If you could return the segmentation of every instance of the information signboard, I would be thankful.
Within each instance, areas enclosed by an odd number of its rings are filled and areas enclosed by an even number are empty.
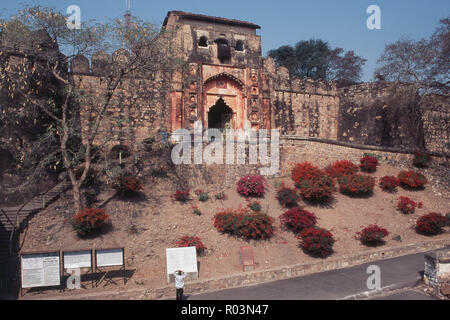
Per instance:
[[[181,270],[187,274],[187,279],[190,280],[198,279],[198,271],[197,262],[196,247],[183,247],[181,248],[166,248],[167,275],[167,279],[169,283],[171,282],[173,277],[173,273],[178,270]]]
[[[92,251],[90,250],[84,250],[82,251],[64,251],[63,254],[63,264],[64,264],[63,268],[65,269],[88,268],[92,268]]]
[[[60,286],[60,257],[59,252],[50,252],[48,253],[21,253],[21,287],[24,288],[44,287],[51,286]]]
[[[123,248],[118,248],[120,249],[107,249],[97,250],[95,251],[96,255],[96,267],[101,267],[120,266],[124,266],[124,259]]]

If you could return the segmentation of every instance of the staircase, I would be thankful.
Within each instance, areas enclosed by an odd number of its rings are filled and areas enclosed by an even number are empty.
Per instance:
[[[44,193],[41,194],[34,197],[26,203],[20,206],[12,207],[0,208],[0,290],[7,289],[11,273],[15,268],[12,264],[12,260],[15,260],[15,249],[14,240],[17,235],[16,232],[21,226],[24,221],[34,214],[45,208],[59,197],[63,193],[68,190],[71,186],[70,182],[66,179],[65,179]]]

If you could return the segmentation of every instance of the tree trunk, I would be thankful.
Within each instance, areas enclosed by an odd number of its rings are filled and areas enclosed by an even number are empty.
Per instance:
[[[82,210],[82,205],[81,194],[80,189],[77,183],[73,184],[72,182],[72,187],[74,204],[75,214],[76,214]]]

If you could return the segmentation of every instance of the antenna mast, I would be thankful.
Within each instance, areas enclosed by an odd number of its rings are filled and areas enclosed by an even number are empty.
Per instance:
[[[131,22],[131,18],[132,18],[130,9],[131,7],[131,0],[126,0],[126,11],[124,16],[125,20],[125,24],[127,28],[128,28]]]

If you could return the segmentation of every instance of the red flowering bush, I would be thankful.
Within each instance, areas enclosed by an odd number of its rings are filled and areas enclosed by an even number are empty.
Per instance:
[[[185,202],[189,201],[190,189],[186,189],[188,190],[177,190],[175,194],[173,196],[176,201]]]
[[[421,173],[410,170],[411,171],[402,171],[398,174],[398,178],[402,186],[408,188],[415,189],[423,187],[428,182],[425,176]]]
[[[431,162],[431,156],[423,152],[417,151],[414,153],[413,165],[420,168],[426,168],[428,167],[430,162]]]
[[[341,176],[338,179],[339,184],[341,193],[352,195],[364,195],[369,194],[372,192],[375,185],[375,178],[367,175],[354,174],[354,175]]]
[[[376,168],[378,164],[378,159],[367,155],[360,159],[360,167],[362,171],[368,172],[372,172],[376,171]]]
[[[247,197],[251,196],[258,197],[263,197],[265,193],[265,187],[266,183],[265,179],[261,176],[257,175],[248,175],[250,176],[245,176],[240,179],[237,184],[237,192],[242,195]]]
[[[324,173],[311,180],[304,180],[297,184],[296,183],[296,187],[299,188],[299,192],[305,199],[309,201],[326,202],[332,199],[333,192],[335,191],[334,180],[329,176]]]
[[[332,247],[335,242],[335,240],[331,232],[325,229],[320,228],[316,227],[311,227],[302,231],[297,237],[301,242],[300,244],[303,249],[314,256],[325,257],[333,253]]]
[[[320,176],[324,174],[322,170],[308,162],[303,162],[305,163],[299,163],[294,166],[291,176],[295,184],[299,184],[303,181],[308,180],[313,180]]]
[[[397,208],[397,209],[404,213],[405,214],[413,214],[415,210],[416,207],[420,208],[422,207],[422,203],[421,202],[417,203],[407,197],[401,197],[398,199]]]
[[[240,208],[237,210],[227,209],[218,213],[214,217],[214,225],[219,232],[228,233],[246,239],[267,239],[274,235],[273,218],[266,214],[259,212],[251,212],[246,208]]]
[[[286,212],[280,216],[280,220],[281,224],[282,224],[296,233],[311,227],[315,225],[317,221],[316,216],[312,213],[308,211],[302,209],[298,207],[294,207]]]
[[[176,246],[181,247],[191,247],[195,246],[198,254],[203,254],[207,247],[204,245],[199,237],[187,236],[183,236],[180,240],[175,243]]]
[[[126,172],[121,175],[115,178],[113,182],[113,188],[116,189],[119,194],[119,195],[127,197],[128,196],[132,196],[134,195],[143,189],[143,185],[135,175],[129,172]]]
[[[86,208],[77,213],[72,220],[72,224],[73,228],[77,231],[78,235],[82,236],[87,235],[91,233],[96,230],[100,229],[105,222],[109,219],[109,216],[105,213],[105,209],[95,208]]]
[[[299,189],[299,193],[307,200],[312,201],[317,201],[321,202],[328,201],[332,197],[332,193],[335,191],[333,179],[325,173],[325,171],[321,170],[317,167],[307,162],[303,162],[295,165],[292,171],[292,178],[295,182],[295,186]]]
[[[379,185],[382,190],[388,192],[392,192],[396,191],[397,186],[401,185],[399,179],[394,176],[385,176],[380,179]]]
[[[350,175],[355,174],[359,170],[357,164],[356,166],[353,162],[346,160],[340,160],[342,161],[338,161],[334,162],[331,166],[328,166],[325,170],[328,175],[335,178],[345,175]]]
[[[283,183],[279,189],[278,189],[276,197],[281,205],[285,207],[292,207],[297,205],[297,201],[299,197],[299,196],[296,192],[296,190],[285,186]]]
[[[389,232],[384,228],[380,227],[376,225],[370,225],[361,231],[357,233],[357,237],[362,243],[366,245],[373,246],[381,244],[383,244],[383,238],[389,235]]]
[[[442,232],[442,228],[446,225],[447,221],[446,217],[438,213],[430,213],[428,214],[420,217],[416,222],[416,231],[423,234],[428,235],[436,235]]]

